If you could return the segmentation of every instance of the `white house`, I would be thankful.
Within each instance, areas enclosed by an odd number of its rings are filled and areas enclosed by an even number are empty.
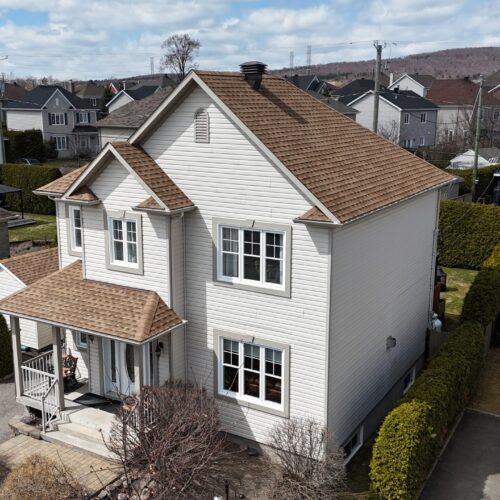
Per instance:
[[[72,420],[78,412],[66,412],[67,400],[62,390],[61,340],[73,336],[86,354],[87,392],[118,399],[144,385],[175,379],[198,381],[218,400],[222,427],[232,435],[256,443],[267,443],[274,425],[292,416],[311,416],[328,428],[350,458],[377,426],[387,410],[412,383],[423,363],[433,281],[440,191],[454,178],[373,133],[277,76],[262,75],[265,65],[242,65],[243,74],[193,71],[126,142],[108,143],[89,165],[38,190],[56,200],[59,241],[59,269],[0,301],[0,311],[11,318],[16,370],[17,399],[25,405],[42,408],[40,386],[35,391],[29,373],[34,369],[53,399],[51,416]],[[55,368],[52,373],[20,361],[19,344],[25,340],[21,320],[35,321],[52,327],[52,350],[47,351]],[[61,437],[65,427],[55,422],[60,431],[45,434]]]
[[[414,74],[409,74],[405,73],[398,78],[396,80],[389,84],[388,88],[391,90],[397,88],[401,90],[408,90],[414,92],[422,97],[426,97],[429,89],[434,79],[434,77],[430,75]]]

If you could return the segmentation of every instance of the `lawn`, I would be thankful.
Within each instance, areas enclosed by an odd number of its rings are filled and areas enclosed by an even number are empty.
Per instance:
[[[26,213],[24,217],[35,219],[36,224],[15,228],[9,230],[9,237],[12,242],[28,240],[49,240],[55,242],[57,241],[57,236],[56,219],[54,215],[48,215],[32,214]]]

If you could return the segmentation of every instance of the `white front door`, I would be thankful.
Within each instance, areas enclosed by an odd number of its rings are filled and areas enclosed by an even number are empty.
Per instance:
[[[114,397],[121,397],[129,395],[137,391],[140,387],[136,387],[135,374],[135,349],[133,344],[105,338],[103,341],[104,365],[104,387],[106,395]],[[141,349],[143,358],[144,376],[144,384],[150,384],[150,344],[145,344]]]

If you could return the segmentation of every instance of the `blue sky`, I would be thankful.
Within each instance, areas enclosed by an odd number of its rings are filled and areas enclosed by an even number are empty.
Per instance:
[[[151,56],[157,68],[161,54],[161,42],[173,33],[186,32],[199,39],[202,45],[198,60],[199,66],[206,69],[235,70],[244,60],[259,59],[276,69],[288,65],[290,50],[295,52],[295,65],[305,65],[307,44],[312,46],[312,63],[319,63],[373,58],[372,40],[380,39],[389,41],[384,55],[392,57],[453,47],[500,45],[500,33],[494,20],[500,19],[500,2],[487,0],[301,0],[236,0],[41,0],[0,0],[0,55],[9,55],[8,61],[0,61],[0,70],[18,76],[52,76],[60,78],[100,78],[117,77],[149,72]]]

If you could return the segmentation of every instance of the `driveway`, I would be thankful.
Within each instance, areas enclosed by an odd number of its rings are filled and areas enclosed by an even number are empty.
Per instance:
[[[12,432],[8,425],[9,420],[14,416],[23,414],[23,406],[15,402],[15,390],[14,381],[13,377],[6,380],[0,380],[0,443],[3,442],[12,437]]]
[[[420,500],[500,500],[500,416],[470,411],[466,411],[459,425],[425,488]]]

